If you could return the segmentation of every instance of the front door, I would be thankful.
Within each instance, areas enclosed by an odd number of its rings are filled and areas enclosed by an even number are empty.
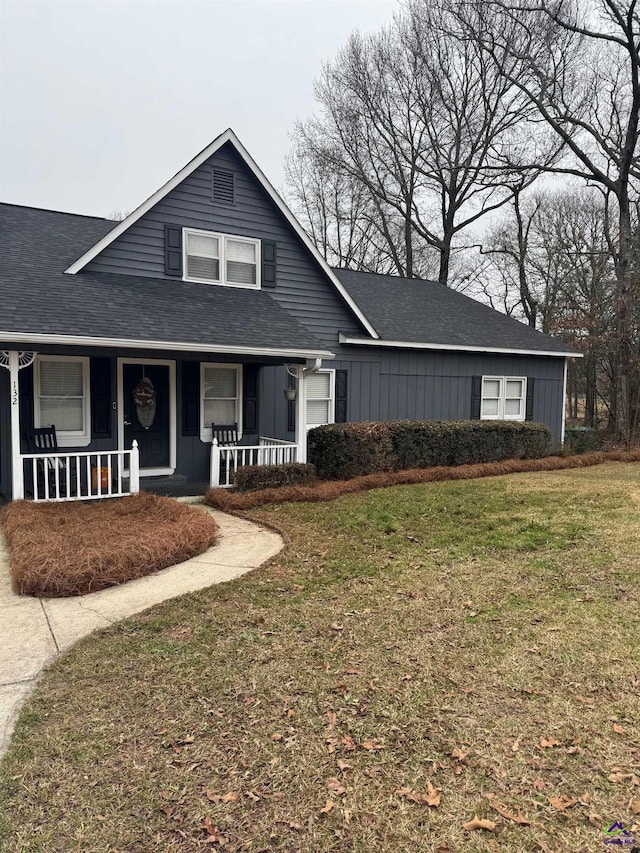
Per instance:
[[[130,448],[134,439],[138,442],[140,457],[140,469],[168,468],[170,464],[170,383],[169,366],[151,363],[123,363],[123,405],[124,427],[124,448]]]

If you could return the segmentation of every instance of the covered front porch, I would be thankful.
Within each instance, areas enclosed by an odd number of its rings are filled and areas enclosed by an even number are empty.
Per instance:
[[[131,494],[144,489],[166,494],[201,494],[204,487],[231,487],[238,466],[267,465],[306,461],[306,377],[320,368],[321,360],[295,351],[259,354],[122,350],[44,345],[32,350],[5,347],[0,347],[0,490],[5,500],[25,498],[41,501],[93,500]],[[228,424],[236,426],[237,441],[229,446],[219,440],[211,424]],[[42,434],[54,429],[54,445],[41,446]]]

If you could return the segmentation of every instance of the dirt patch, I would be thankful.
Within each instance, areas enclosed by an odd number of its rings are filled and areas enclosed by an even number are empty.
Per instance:
[[[0,522],[10,547],[10,569],[14,588],[19,594],[49,597],[59,597],[85,594],[147,575],[202,553],[216,542],[218,527],[213,518],[203,511],[164,497],[142,493],[123,498],[90,503],[75,502],[42,504],[29,501],[15,501],[1,511]]]

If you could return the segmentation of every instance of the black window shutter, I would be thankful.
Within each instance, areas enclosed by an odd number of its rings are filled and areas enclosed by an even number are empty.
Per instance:
[[[337,369],[335,375],[335,423],[346,423],[348,419],[347,414],[348,372],[347,370]]]
[[[262,287],[272,289],[276,288],[277,245],[275,241],[267,240],[261,240],[262,269],[261,282]]]
[[[175,226],[165,225],[165,274],[169,276],[182,277],[182,228]]]
[[[186,436],[196,436],[200,434],[200,363],[196,361],[184,361],[182,365],[182,434]]]
[[[258,401],[259,369],[258,365],[245,365],[243,372],[243,421],[242,428],[244,434],[258,434]]]
[[[472,379],[471,402],[471,411],[470,418],[473,420],[479,420],[481,412],[482,378],[482,376],[473,376]]]
[[[296,405],[295,401],[288,401],[287,406],[287,418],[288,424],[287,428],[289,432],[295,432],[296,426]],[[287,388],[292,389],[296,389],[296,378],[287,373]]]
[[[526,399],[525,420],[529,421],[533,421],[533,413],[534,391],[535,379],[529,376],[527,379]]]
[[[111,436],[112,428],[111,359],[106,357],[90,358],[90,384],[91,406],[91,434],[92,438],[102,437],[106,438]]]

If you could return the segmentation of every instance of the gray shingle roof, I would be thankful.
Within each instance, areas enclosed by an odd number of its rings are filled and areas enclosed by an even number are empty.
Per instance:
[[[480,347],[547,352],[572,352],[571,348],[565,343],[535,330],[437,282],[366,273],[343,269],[334,269],[337,275],[378,332],[382,340],[466,347]]]
[[[319,341],[265,291],[209,286],[142,276],[94,273],[64,274],[70,263],[113,228],[116,223],[108,220],[0,203],[0,331],[11,332],[192,343],[195,351],[201,345],[214,345],[326,352],[326,346]]]

